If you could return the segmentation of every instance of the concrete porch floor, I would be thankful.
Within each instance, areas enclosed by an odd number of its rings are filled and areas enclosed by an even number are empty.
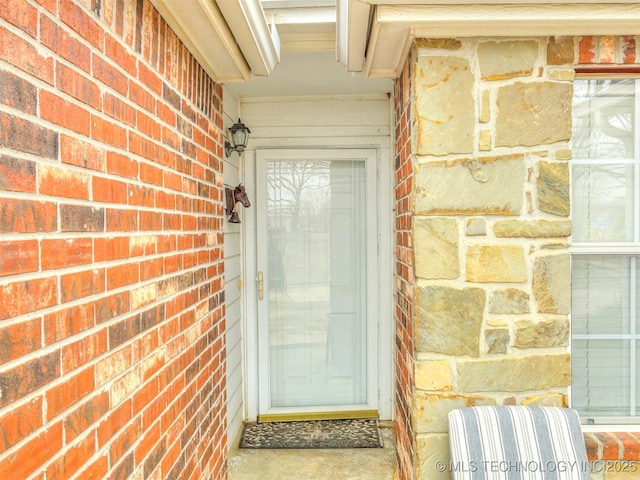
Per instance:
[[[309,480],[325,480],[329,478],[344,480],[393,480],[396,462],[395,445],[395,432],[393,422],[380,422],[384,448],[364,449],[323,449],[286,450],[248,449],[237,449],[238,439],[229,454],[228,465],[229,480],[277,480],[286,479]]]

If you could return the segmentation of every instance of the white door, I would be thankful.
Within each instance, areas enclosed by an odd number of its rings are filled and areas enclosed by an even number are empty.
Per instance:
[[[376,223],[376,150],[354,149],[289,149],[285,150],[258,150],[256,159],[257,177],[258,308],[259,420],[372,416],[377,415],[377,316],[375,311],[377,286]]]

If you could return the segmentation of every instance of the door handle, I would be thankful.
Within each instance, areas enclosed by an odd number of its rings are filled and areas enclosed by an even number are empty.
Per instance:
[[[263,272],[259,271],[257,275],[258,296],[258,300],[263,300],[264,292]]]

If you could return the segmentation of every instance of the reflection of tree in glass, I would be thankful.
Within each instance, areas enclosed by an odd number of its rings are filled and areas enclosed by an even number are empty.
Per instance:
[[[634,158],[634,96],[635,84],[633,80],[581,80],[575,82],[574,111],[574,123],[572,143],[574,158],[585,159],[613,159]]]
[[[278,225],[270,225],[277,228],[282,228],[289,231],[296,230],[301,227],[308,227],[312,225],[299,225],[300,218],[306,218],[311,220],[322,212],[330,193],[328,186],[330,162],[318,161],[275,161],[268,164],[268,199],[268,215],[271,222],[275,221]]]
[[[574,163],[572,185],[572,206],[574,222],[574,241],[602,242],[607,241],[632,241],[635,221],[633,212],[636,193],[633,180],[635,168],[633,164],[638,162],[638,154],[635,150],[635,117],[635,79],[592,79],[575,81],[573,136],[572,140],[573,158],[578,161],[595,160],[599,162]]]
[[[599,164],[601,165],[578,165],[573,168],[573,194],[574,240],[579,242],[584,241],[628,241],[633,239],[628,237],[632,232],[632,224],[628,223],[627,215],[632,207],[633,188],[629,180],[633,178],[633,169],[632,165]]]

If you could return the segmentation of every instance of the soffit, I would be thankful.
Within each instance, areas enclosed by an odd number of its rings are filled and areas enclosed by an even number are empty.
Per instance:
[[[215,0],[222,14],[253,74],[260,76],[269,76],[280,60],[280,46],[277,31],[269,27],[259,0]]]
[[[150,0],[157,10],[209,75],[218,82],[246,81],[249,77],[250,69],[233,35],[220,11],[215,3],[209,0],[193,0],[186,2],[179,0]],[[217,45],[222,48],[211,49],[209,45]]]
[[[151,0],[159,12],[198,61],[214,80],[223,83],[247,81],[255,77],[269,76],[280,61],[280,50],[297,51],[335,51],[336,39],[336,0]]]
[[[248,81],[254,75],[269,75],[278,63],[280,51],[277,36],[269,27],[259,0],[150,0],[154,6],[201,65],[214,80],[221,83]]]
[[[297,6],[298,2],[261,1],[267,21],[278,33],[282,51],[318,51],[335,50],[336,40],[336,12],[335,1],[329,5],[325,1],[316,2],[304,2],[304,7]]]
[[[336,27],[337,6],[334,0],[150,0],[210,76],[218,82],[227,84],[228,91],[237,98],[256,96],[332,95],[387,93],[393,88],[388,79],[369,79],[362,72],[364,53],[362,48],[357,72],[349,73],[342,64],[337,62],[336,41],[337,34]],[[364,37],[366,38],[369,5],[365,5]],[[360,11],[356,8],[351,15]]]
[[[570,0],[543,3],[532,0],[468,0],[463,3],[452,0],[191,0],[150,0],[206,71],[217,81],[222,83],[247,81],[256,76],[270,76],[280,60],[280,51],[336,51],[337,60],[343,63],[349,72],[363,72],[368,77],[397,78],[414,37],[432,37],[586,35],[640,35],[640,4],[635,0],[576,1]]]
[[[369,77],[397,78],[414,38],[454,38],[478,36],[506,37],[519,36],[613,35],[640,35],[640,5],[636,0],[602,1],[581,1],[567,0],[543,3],[532,0],[511,1],[505,0],[473,0],[460,3],[454,0],[340,0],[348,5],[349,14],[342,32],[346,37],[343,49],[349,71],[362,71]],[[357,18],[352,17],[351,12],[359,12]],[[364,18],[368,20],[365,27]]]

